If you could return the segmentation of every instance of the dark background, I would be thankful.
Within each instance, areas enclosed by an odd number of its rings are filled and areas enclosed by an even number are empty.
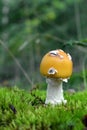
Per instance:
[[[15,86],[15,85],[21,88],[29,89],[34,86],[41,86],[44,88],[46,87],[45,78],[40,74],[39,69],[40,62],[44,54],[51,50],[58,49],[62,49],[68,53],[70,53],[72,57],[73,61],[73,67],[74,67],[72,76],[71,77],[68,84],[65,84],[65,89],[72,88],[76,90],[82,90],[86,88],[87,86],[87,46],[87,1],[85,0],[0,0],[0,85],[3,86]]]

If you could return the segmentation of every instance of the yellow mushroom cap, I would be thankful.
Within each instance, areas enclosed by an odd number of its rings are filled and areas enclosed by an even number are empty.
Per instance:
[[[47,53],[42,59],[40,66],[40,70],[41,74],[47,77],[54,78],[63,78],[61,79],[69,78],[71,76],[72,72],[73,65],[71,56],[63,51],[64,50],[59,49],[58,50],[54,50]]]

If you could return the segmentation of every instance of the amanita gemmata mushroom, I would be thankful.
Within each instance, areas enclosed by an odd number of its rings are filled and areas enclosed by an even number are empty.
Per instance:
[[[48,84],[47,89],[47,95],[46,99],[45,104],[50,104],[48,103],[55,105],[55,104],[59,104],[64,103],[64,104],[68,101],[64,99],[63,92],[62,84],[63,80],[65,82],[67,82],[70,77],[72,73],[72,68],[73,66],[72,59],[69,53],[68,54],[63,51],[64,50],[59,49],[58,50],[54,50],[47,53],[42,59],[40,66],[40,70],[41,74],[45,76],[46,78],[46,83]]]

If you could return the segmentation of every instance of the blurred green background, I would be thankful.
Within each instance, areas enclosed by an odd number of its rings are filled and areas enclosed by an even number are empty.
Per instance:
[[[70,89],[72,88],[76,90],[81,90],[86,89],[87,85],[87,1],[85,0],[0,0],[0,85],[3,86],[15,86],[15,85],[21,88],[28,89],[32,88],[34,86],[41,86],[44,88],[46,87],[45,78],[40,74],[39,69],[40,62],[44,54],[51,50],[58,49],[62,49],[68,53],[70,53],[72,57],[73,61],[73,66],[74,68],[73,73],[69,81],[65,86],[64,88],[66,89]]]

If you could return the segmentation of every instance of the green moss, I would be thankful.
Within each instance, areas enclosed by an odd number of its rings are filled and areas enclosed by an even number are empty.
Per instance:
[[[15,87],[13,88],[0,88],[0,130],[41,130],[82,130],[83,126],[82,121],[83,116],[87,113],[87,93],[86,91],[82,92],[79,92],[72,95],[70,95],[67,93],[65,93],[65,97],[67,100],[68,101],[66,105],[58,105],[54,106],[50,105],[46,105],[44,104],[46,95],[45,91],[35,90],[31,92],[25,91],[26,90],[21,90]]]

